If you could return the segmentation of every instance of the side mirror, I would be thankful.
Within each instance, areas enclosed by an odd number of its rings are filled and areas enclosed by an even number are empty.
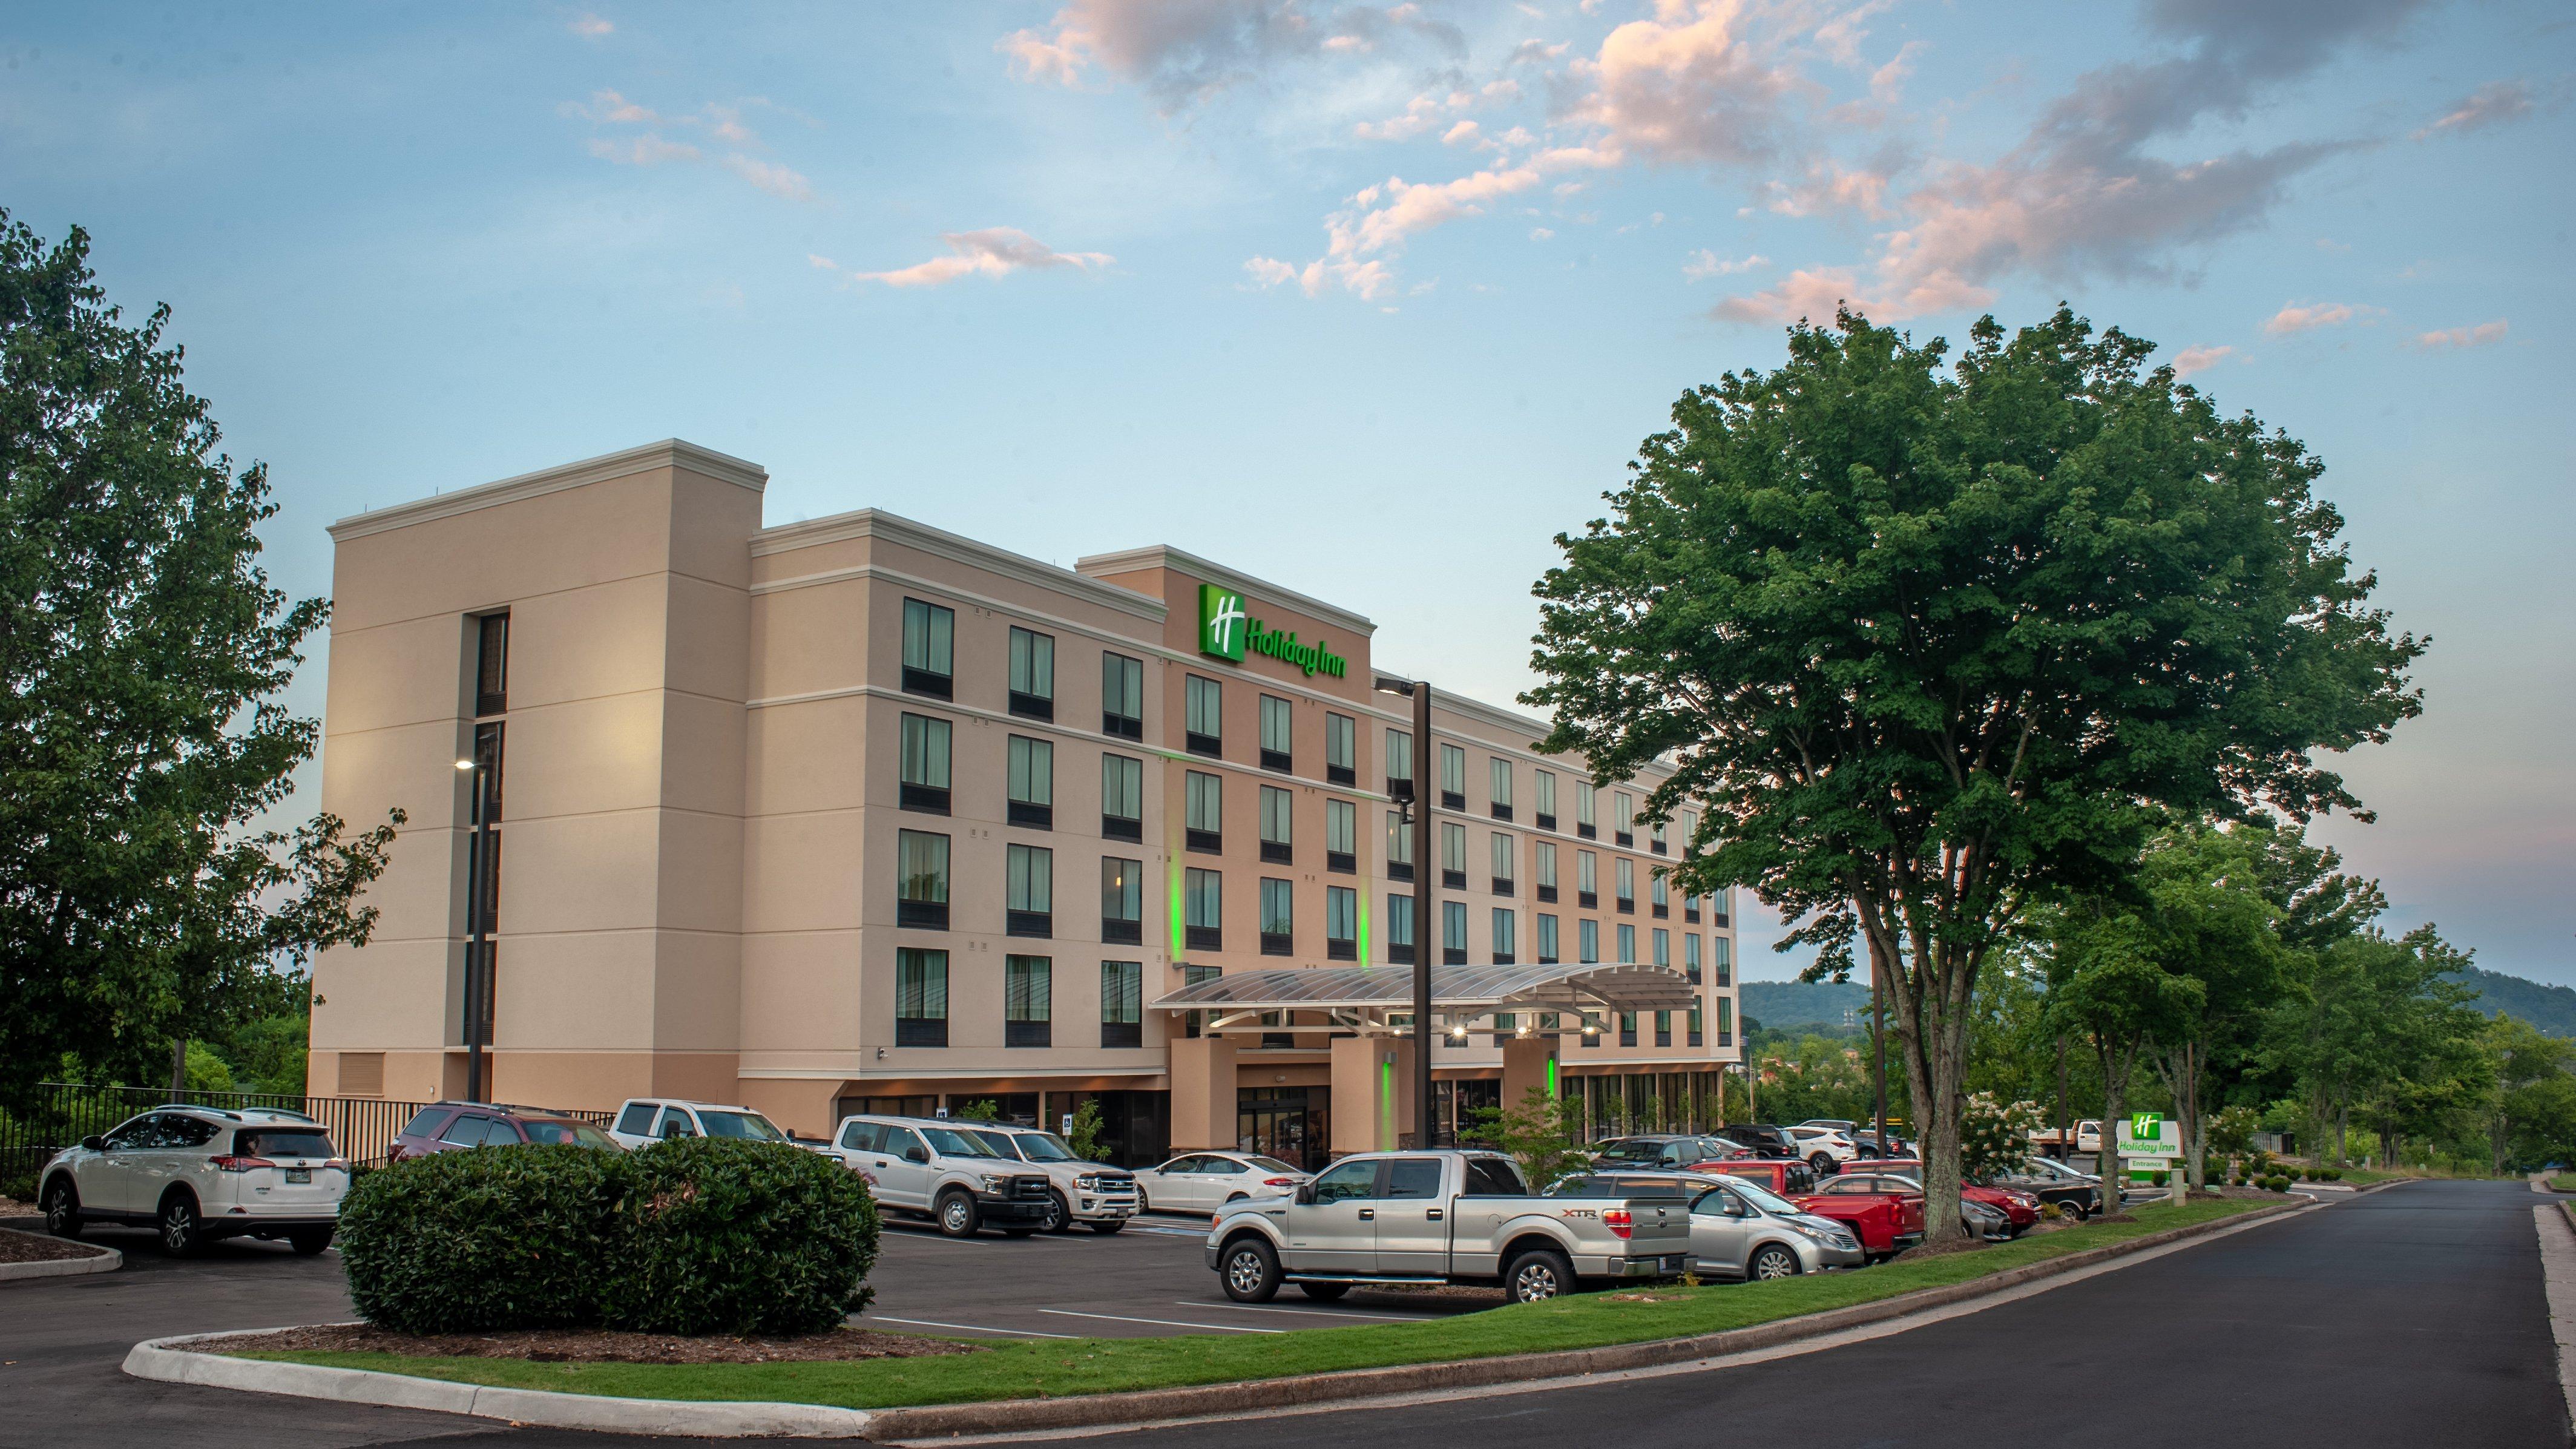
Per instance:
[[[1297,1185],[1294,1195],[1294,1201],[1297,1205],[1312,1206],[1317,1202],[1317,1190],[1312,1181]]]
[[[107,1146],[103,1137],[98,1135],[90,1135],[81,1139],[80,1145],[83,1149],[95,1152],[103,1152],[107,1150]]]
[[[903,1159],[907,1162],[917,1164],[925,1163],[929,1160],[927,1150],[917,1144],[908,1147],[904,1150]]]

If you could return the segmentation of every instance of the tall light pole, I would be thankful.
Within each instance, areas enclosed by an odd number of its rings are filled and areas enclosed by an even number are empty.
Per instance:
[[[485,1100],[484,1057],[492,911],[487,878],[494,873],[491,786],[491,766],[478,747],[475,755],[455,761],[457,770],[471,773],[475,834],[468,881],[468,950],[465,969],[464,1035],[468,1052],[466,1100],[479,1102]]]
[[[1395,796],[1402,817],[1412,828],[1415,916],[1413,1041],[1415,1046],[1416,1150],[1430,1150],[1436,1143],[1432,1079],[1433,1030],[1432,1025],[1432,813],[1428,782],[1431,770],[1431,687],[1425,682],[1380,673],[1373,684],[1378,692],[1411,697],[1413,707],[1411,798]]]

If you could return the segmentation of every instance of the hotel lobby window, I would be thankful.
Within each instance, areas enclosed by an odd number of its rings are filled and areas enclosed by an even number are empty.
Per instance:
[[[953,698],[953,650],[954,610],[909,598],[903,601],[903,661],[900,684],[904,691],[944,699]]]
[[[1016,715],[1050,721],[1054,718],[1054,679],[1055,641],[1052,636],[1013,626],[1009,636],[1009,711]]]
[[[943,1047],[947,1045],[948,991],[948,951],[898,947],[896,954],[896,1045],[904,1047]]]
[[[905,830],[897,832],[898,901],[897,926],[927,929],[947,929],[949,925],[949,895],[950,839],[947,835]]]
[[[950,721],[906,713],[900,716],[900,762],[899,809],[942,815],[951,813],[951,759],[953,727]]]
[[[1143,732],[1143,661],[1109,651],[1103,654],[1103,733],[1118,738],[1141,740]]]

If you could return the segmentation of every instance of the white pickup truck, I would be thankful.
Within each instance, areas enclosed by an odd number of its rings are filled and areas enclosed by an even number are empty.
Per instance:
[[[1436,1151],[1356,1154],[1334,1163],[1289,1199],[1257,1199],[1220,1213],[1205,1244],[1205,1259],[1232,1300],[1268,1302],[1283,1282],[1295,1282],[1309,1298],[1329,1301],[1365,1284],[1500,1284],[1516,1302],[1538,1301],[1574,1291],[1581,1282],[1679,1275],[1689,1264],[1690,1228],[1686,1201],[1670,1195],[1562,1200],[1533,1195],[1510,1157],[1488,1152]]]
[[[2071,1156],[2097,1155],[2101,1148],[2102,1123],[2097,1119],[2081,1119],[2069,1132],[2046,1128],[2029,1133],[2032,1147],[2039,1154],[2063,1160]]]

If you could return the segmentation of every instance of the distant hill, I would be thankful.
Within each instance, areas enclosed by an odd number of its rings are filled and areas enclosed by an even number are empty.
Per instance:
[[[2472,966],[2455,973],[2458,979],[2481,993],[2471,1004],[2490,1016],[2509,1012],[2549,1035],[2576,1040],[2576,988],[2548,985]]]
[[[1866,1017],[1871,992],[1865,983],[1815,983],[1746,980],[1739,983],[1739,1011],[1766,1029],[1791,1029],[1812,1025],[1839,1027],[1846,1025],[1846,1012],[1852,1013],[1851,1022],[1856,1024]]]

